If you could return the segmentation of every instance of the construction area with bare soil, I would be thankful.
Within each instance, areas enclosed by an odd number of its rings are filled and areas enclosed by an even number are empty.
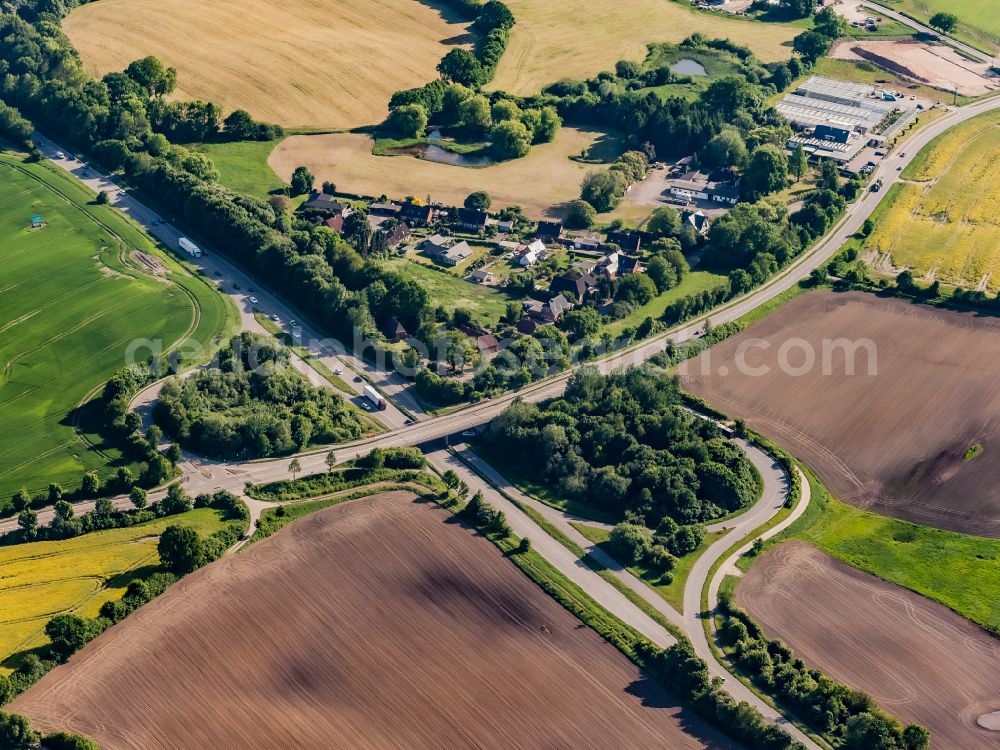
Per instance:
[[[1000,708],[1000,641],[940,604],[847,566],[803,542],[791,541],[769,550],[739,583],[735,599],[763,628],[768,637],[784,640],[805,663],[850,686],[871,694],[878,706],[906,722],[921,723],[930,730],[933,748],[989,750],[1000,746],[1000,724],[993,730],[987,728]]]
[[[250,548],[192,573],[141,610],[92,641],[66,664],[55,669],[10,706],[40,728],[73,730],[94,738],[104,750],[193,750],[197,748],[437,748],[441,747],[728,748],[735,746],[710,730],[617,651],[548,596],[489,543],[446,512],[405,492],[388,492],[336,506],[306,517]]]
[[[683,387],[734,418],[744,418],[749,426],[777,441],[814,470],[836,497],[857,506],[916,523],[980,536],[1000,537],[1000,463],[993,454],[1000,446],[1000,319],[945,310],[857,292],[839,293],[820,291],[803,294],[682,367]]]

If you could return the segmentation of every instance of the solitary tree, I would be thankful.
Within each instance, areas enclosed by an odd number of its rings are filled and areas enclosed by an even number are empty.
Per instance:
[[[934,28],[944,33],[950,33],[956,28],[958,21],[958,17],[954,14],[942,11],[934,14],[929,20],[929,25]]]
[[[328,471],[332,473],[336,465],[337,461],[334,450],[330,450],[325,457],[325,461]]]
[[[34,538],[37,532],[38,520],[37,512],[29,508],[23,508],[18,515],[18,525],[22,532],[25,538]]]
[[[64,500],[58,500],[54,506],[54,511],[57,516],[65,520],[72,518],[74,514],[73,506],[68,502]]]
[[[466,196],[464,203],[465,208],[482,210],[484,211],[490,208],[491,202],[491,198],[488,192],[484,191],[476,191]]]
[[[138,509],[142,509],[146,506],[148,497],[146,490],[135,485],[130,491],[129,498],[134,507]]]
[[[108,204],[109,200],[107,192],[102,190],[98,192],[95,202],[98,205],[104,205]]]
[[[31,501],[31,497],[26,488],[22,488],[13,495],[12,500],[14,510],[19,511],[27,507]]]
[[[294,480],[299,472],[302,470],[301,463],[297,457],[293,458],[288,467],[288,471],[292,474]]]
[[[184,575],[198,568],[204,560],[204,549],[202,541],[196,531],[189,527],[172,525],[164,530],[160,537],[157,548],[162,565],[170,571],[179,575]]]
[[[808,167],[808,160],[801,143],[796,146],[791,156],[789,162],[789,170],[795,176],[796,180],[801,180]]]
[[[314,175],[304,166],[299,166],[294,169],[291,179],[291,190],[294,195],[299,195],[307,193],[311,191],[314,183]]]

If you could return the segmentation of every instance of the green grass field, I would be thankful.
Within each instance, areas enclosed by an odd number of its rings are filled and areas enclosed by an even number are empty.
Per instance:
[[[971,45],[990,53],[994,53],[1000,43],[1000,14],[996,5],[992,0],[881,0],[886,6],[924,23],[936,12],[943,11],[956,15],[960,22],[952,36]]]
[[[0,419],[5,435],[0,444],[0,504],[5,504],[20,486],[42,491],[53,480],[68,489],[78,486],[82,472],[122,462],[121,454],[98,437],[75,430],[76,410],[117,369],[126,364],[127,347],[137,339],[160,340],[165,351],[183,340],[198,342],[208,351],[236,312],[209,284],[185,272],[179,264],[156,249],[149,237],[110,207],[89,205],[94,195],[68,175],[41,164],[24,164],[14,155],[0,154],[0,256],[4,269],[0,285]],[[137,250],[156,258],[164,270],[156,277],[145,275],[130,254]],[[46,226],[30,229],[30,217],[41,213]]]
[[[237,192],[266,199],[273,190],[288,186],[267,164],[268,156],[280,140],[272,141],[251,141],[212,143],[201,144],[192,147],[211,158],[219,170],[221,184]]]
[[[501,292],[466,281],[448,272],[435,270],[421,263],[404,258],[396,257],[383,261],[384,266],[418,282],[428,293],[432,306],[442,305],[449,313],[457,308],[465,308],[471,311],[476,319],[484,324],[495,325],[504,312],[509,298]]]
[[[0,548],[0,567],[4,572],[0,585],[0,672],[7,673],[16,668],[19,654],[49,642],[44,633],[44,624],[56,614],[75,613],[87,617],[97,616],[103,603],[122,597],[131,581],[141,579],[161,570],[156,549],[159,534],[169,525],[179,524],[192,527],[204,537],[222,528],[222,516],[219,511],[205,508],[127,528],[96,532],[66,540],[29,543]]]
[[[692,271],[687,274],[679,285],[656,297],[648,303],[637,308],[625,318],[607,324],[603,329],[617,336],[626,327],[636,327],[647,317],[659,318],[669,304],[683,297],[722,285],[726,282],[726,276],[706,271]]]
[[[807,471],[813,498],[805,514],[776,539],[797,538],[807,541],[848,564],[935,600],[996,633],[1000,632],[1000,540],[977,537],[925,527],[863,511],[834,499],[811,473]]]

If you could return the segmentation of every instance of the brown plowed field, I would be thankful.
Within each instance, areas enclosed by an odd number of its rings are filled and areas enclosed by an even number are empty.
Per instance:
[[[769,637],[784,640],[805,663],[852,687],[867,691],[881,708],[904,721],[922,723],[932,732],[931,747],[946,750],[995,750],[1000,744],[1000,733],[977,727],[977,718],[1000,709],[1000,641],[943,606],[843,564],[803,542],[786,542],[767,552],[737,586],[736,600],[764,629]]]
[[[487,542],[453,521],[447,513],[400,491],[353,501],[302,519],[242,554],[226,558],[191,575],[131,617],[93,641],[64,666],[55,669],[12,705],[43,729],[60,728],[89,734],[106,750],[293,748],[729,748],[733,745],[716,737],[609,645],[552,600]]]
[[[811,292],[797,297],[757,323],[686,364],[682,376],[684,387],[733,417],[743,417],[750,426],[777,441],[815,470],[837,497],[858,506],[925,525],[985,536],[1000,537],[1000,319],[946,311],[860,293]],[[782,346],[794,339],[809,345],[817,364],[803,375],[780,368]],[[855,374],[847,375],[844,351],[829,344],[840,337],[856,343],[868,338],[876,347],[875,374],[869,374],[867,351],[853,355]],[[786,351],[787,362],[796,368],[805,362],[804,350],[798,344]],[[966,460],[966,452],[978,442],[983,449],[973,460]],[[752,368],[769,367],[768,373],[754,376]],[[830,356],[824,373],[824,339]],[[770,348],[745,348],[756,340]],[[741,348],[746,368],[739,367]]]

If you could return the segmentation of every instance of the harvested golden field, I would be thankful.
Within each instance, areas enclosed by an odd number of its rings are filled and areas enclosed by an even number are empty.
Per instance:
[[[344,128],[379,122],[385,115],[390,94],[396,90],[416,86],[438,77],[434,68],[453,43],[470,43],[467,27],[436,3],[413,0],[383,0],[375,5],[367,0],[293,0],[283,3],[225,0],[206,3],[195,0],[100,0],[80,6],[64,21],[63,28],[80,53],[88,69],[97,74],[124,69],[130,61],[152,54],[178,70],[177,97],[211,100],[227,109],[244,108],[259,118],[289,126]]]
[[[765,62],[790,58],[791,52],[789,42],[801,29],[790,25],[760,22],[737,18],[721,13],[701,13],[675,0],[509,0],[508,4],[517,19],[508,48],[498,67],[490,88],[506,90],[521,95],[536,93],[544,86],[565,77],[586,78],[605,70],[612,70],[618,59],[643,60],[646,54],[646,44],[656,42],[679,42],[696,31],[709,38],[722,37],[750,48]]]
[[[879,217],[875,231],[865,244],[869,253],[891,256],[893,265],[909,267],[917,275],[994,291],[1000,287],[1000,193],[996,188],[996,173],[1000,165],[1000,113],[991,113],[969,121],[932,142],[903,175],[913,181],[903,183]]]
[[[460,206],[467,195],[476,190],[489,191],[495,208],[518,204],[533,218],[561,216],[563,205],[579,196],[581,182],[588,171],[603,169],[602,165],[586,164],[570,160],[599,140],[606,140],[610,137],[600,131],[566,127],[562,127],[553,142],[534,146],[526,157],[477,168],[452,165],[407,156],[377,156],[372,154],[373,139],[364,134],[333,134],[293,136],[281,142],[268,158],[268,163],[282,179],[288,179],[296,166],[305,165],[313,172],[318,183],[325,180],[333,181],[339,190],[356,194],[376,196],[383,194],[398,198],[410,195],[423,198],[429,194],[433,200]]]
[[[244,552],[204,567],[98,638],[10,705],[44,730],[56,726],[92,736],[104,750],[193,750],[203,748],[439,748],[443,747],[598,748],[730,748],[732,744],[707,731],[693,715],[679,707],[617,651],[550,598],[488,542],[455,522],[448,513],[402,492],[389,492],[326,509],[296,522]]]
[[[813,469],[836,497],[854,505],[911,522],[981,536],[1000,538],[1000,320],[854,292],[838,294],[820,291],[800,295],[766,317],[681,367],[683,386],[732,417],[744,418],[751,427],[778,442]]]
[[[159,567],[156,547],[159,534],[172,523],[194,527],[201,535],[207,535],[221,528],[219,511],[200,509],[177,516],[160,519],[136,526],[91,533],[67,540],[36,542],[0,548],[0,663],[16,654],[49,642],[43,627],[53,615],[70,612],[89,617],[96,616],[104,602],[120,598],[132,580],[144,577]]]
[[[1000,709],[1000,641],[945,607],[841,563],[803,542],[786,542],[764,554],[736,588],[736,600],[762,626],[769,637],[784,640],[805,663],[850,686],[871,694],[878,706],[906,722],[922,723],[930,730],[932,748],[987,750],[1000,745],[1000,732],[983,729],[977,721]]]

